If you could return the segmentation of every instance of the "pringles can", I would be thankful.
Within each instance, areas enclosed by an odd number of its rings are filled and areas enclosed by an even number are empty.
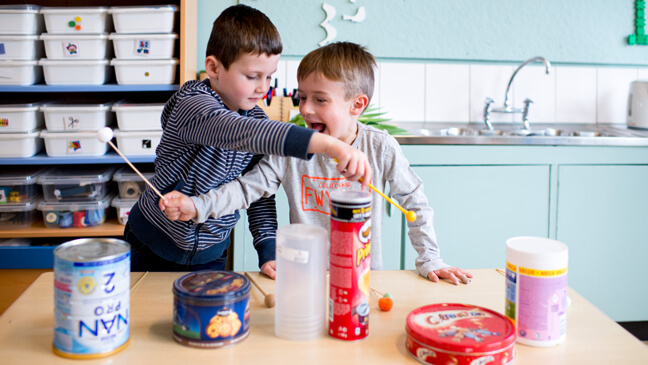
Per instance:
[[[369,332],[369,317],[371,230],[371,196],[368,192],[344,190],[340,190],[330,193],[331,208],[330,241],[330,280],[329,303],[329,333],[332,337],[343,340],[356,340],[366,338]]]
[[[60,356],[77,359],[90,359],[111,355],[126,347],[129,341],[130,260],[130,245],[122,240],[92,238],[94,239],[77,239],[62,244],[54,250],[54,295],[55,299],[53,351]]]

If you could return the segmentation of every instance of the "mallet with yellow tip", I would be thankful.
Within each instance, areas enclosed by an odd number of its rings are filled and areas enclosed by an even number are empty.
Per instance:
[[[377,193],[390,203],[392,204],[402,212],[405,216],[407,221],[409,222],[413,222],[416,220],[417,216],[415,212],[413,211],[407,210],[402,207],[397,203],[377,189],[370,183],[369,182],[368,187]],[[337,163],[339,163],[340,162],[336,159],[333,160]],[[362,178],[358,181],[362,182]]]

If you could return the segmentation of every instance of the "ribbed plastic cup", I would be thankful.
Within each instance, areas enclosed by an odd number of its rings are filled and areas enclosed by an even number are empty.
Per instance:
[[[326,331],[326,263],[327,233],[325,229],[321,227],[303,224],[292,224],[278,228],[277,232],[276,249],[276,281],[275,334],[279,337],[296,341],[306,341],[315,339],[324,335]]]

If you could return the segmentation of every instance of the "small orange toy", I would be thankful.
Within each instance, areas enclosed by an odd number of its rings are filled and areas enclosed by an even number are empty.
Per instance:
[[[393,305],[393,299],[388,297],[383,297],[378,300],[378,303],[380,310],[385,311],[389,311],[392,309]]]

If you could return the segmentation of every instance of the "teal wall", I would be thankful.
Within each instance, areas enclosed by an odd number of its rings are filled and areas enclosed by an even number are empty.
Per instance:
[[[634,0],[356,0],[354,4],[347,0],[198,0],[198,68],[203,69],[205,49],[213,21],[225,7],[238,3],[244,3],[262,10],[277,25],[284,43],[284,56],[300,57],[317,47],[319,42],[326,38],[326,32],[319,25],[326,16],[321,3],[326,2],[336,8],[336,16],[330,23],[339,31],[335,41],[347,40],[366,45],[375,56],[384,59],[475,61],[504,61],[519,62],[536,55],[542,55],[555,63],[619,65],[648,65],[648,46],[627,46],[626,37],[634,31]],[[353,15],[359,6],[364,6],[367,14],[365,21],[357,24],[342,20],[342,15]]]

